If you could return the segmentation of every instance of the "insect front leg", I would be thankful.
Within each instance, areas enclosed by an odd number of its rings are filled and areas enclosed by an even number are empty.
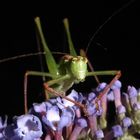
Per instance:
[[[48,82],[44,83],[44,85],[45,89],[49,92],[47,93],[50,93],[56,96],[61,97],[73,103],[81,108],[82,108],[82,109],[85,114],[86,115],[87,115],[87,111],[85,105],[84,105],[69,98],[62,93],[64,92],[59,92],[55,90],[48,85],[49,82]]]
[[[98,102],[104,95],[105,94],[106,94],[109,89],[110,87],[111,89],[111,87],[114,83],[114,82],[120,78],[121,76],[121,71],[99,71],[95,72],[91,72],[87,73],[87,76],[102,75],[115,75],[115,76],[112,80],[104,89],[99,95],[95,101],[96,106],[97,110],[99,107],[98,106]]]
[[[103,95],[107,93],[108,89],[110,89],[115,82],[116,81],[121,77],[121,71],[117,71],[115,76],[108,85],[104,88],[103,92],[100,93],[96,101],[96,104],[103,96]]]
[[[27,88],[28,82],[28,76],[43,76],[47,77],[54,78],[54,75],[53,75],[49,73],[34,71],[27,71],[24,76],[24,110],[26,114],[28,111],[28,107],[27,103],[28,105],[27,96],[27,90],[28,86]]]
[[[44,83],[44,86],[47,91],[48,91],[46,94],[46,99],[48,99],[49,98],[48,93],[52,93],[53,95],[53,92],[48,92],[50,91],[49,89],[51,88],[52,90],[53,88],[50,87],[54,85],[57,84],[58,84],[56,88],[60,88],[60,89],[63,93],[60,94],[64,94],[65,90],[62,84],[61,86],[61,83],[65,81],[70,79],[70,75],[68,74],[67,74],[63,76],[58,77],[60,78],[53,79]],[[48,87],[49,87],[50,88],[48,88]],[[54,95],[55,95],[55,94],[54,93]],[[57,95],[56,94],[56,96],[57,96]]]

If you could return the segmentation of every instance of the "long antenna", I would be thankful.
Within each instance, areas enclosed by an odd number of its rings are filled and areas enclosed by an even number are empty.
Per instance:
[[[5,62],[14,60],[22,58],[26,58],[27,57],[41,55],[46,53],[44,52],[37,52],[33,53],[23,54],[11,57],[2,59],[1,58],[0,63],[4,63]]]
[[[16,60],[22,58],[31,57],[32,56],[45,55],[45,52],[37,52],[33,53],[23,54],[19,55],[6,58],[0,60],[0,63],[8,62],[9,61]],[[69,54],[68,53],[56,52],[52,52],[52,54],[65,55]]]
[[[118,14],[123,10],[133,3],[135,0],[132,0],[130,1],[129,2],[125,4],[117,10],[110,16],[107,18],[103,24],[101,24],[92,36],[89,41],[86,48],[86,51],[85,51],[87,55],[87,52],[91,44],[92,43],[99,32],[112,18]]]

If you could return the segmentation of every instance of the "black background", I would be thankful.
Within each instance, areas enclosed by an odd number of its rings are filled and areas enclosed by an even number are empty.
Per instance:
[[[61,9],[56,3],[50,6],[46,4],[43,8],[41,7],[37,8],[33,6],[29,6],[28,9],[32,13],[28,14],[26,7],[20,9],[20,5],[13,13],[14,8],[9,9],[8,14],[1,17],[0,36],[0,59],[6,58],[23,54],[33,53],[38,51],[37,46],[35,34],[35,30],[34,17],[39,16],[41,17],[43,27],[45,35],[48,45],[52,51],[68,52],[67,48],[65,47],[66,43],[66,39],[64,34],[64,30],[62,20],[65,16],[69,18],[71,34],[72,34],[73,41],[77,51],[81,48],[86,49],[88,42],[99,27],[102,24],[117,10],[124,5],[130,1],[104,1],[83,4],[79,3],[79,5],[68,3],[63,6],[61,4]],[[139,37],[140,29],[139,18],[139,6],[137,1],[134,1],[127,7],[123,9],[117,14],[111,18],[107,24],[99,31],[90,45],[89,49],[87,54],[95,69],[96,70],[112,70],[119,69],[122,71],[122,75],[121,79],[123,86],[123,90],[127,90],[127,85],[133,85],[137,88],[139,88],[140,79],[139,76],[140,69],[139,66]],[[36,70],[40,71],[39,58],[38,56],[32,56],[34,57],[29,57],[6,62],[0,64],[0,115],[7,114],[12,116],[22,114],[24,113],[23,100],[23,87],[24,73],[28,70]],[[32,77],[29,81],[29,107],[34,102],[38,102],[41,96],[42,90],[42,78]],[[93,87],[95,87],[94,80],[93,81]],[[69,4],[70,8],[65,7]],[[44,9],[40,12],[39,8]],[[89,81],[90,86],[92,82]]]

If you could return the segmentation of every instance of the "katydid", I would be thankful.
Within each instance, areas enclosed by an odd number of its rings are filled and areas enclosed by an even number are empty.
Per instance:
[[[59,64],[57,64],[46,42],[42,29],[40,19],[41,18],[37,17],[35,19],[35,23],[40,37],[41,43],[45,52],[45,57],[48,69],[49,72],[29,71],[28,70],[25,74],[24,83],[24,102],[25,112],[26,114],[28,110],[27,105],[27,86],[28,76],[34,75],[35,76],[45,76],[51,78],[51,80],[44,82],[46,100],[49,98],[48,93],[51,97],[51,95],[60,96],[78,105],[84,109],[84,106],[81,104],[76,102],[76,103],[65,96],[67,90],[71,88],[73,84],[77,84],[80,82],[84,82],[86,77],[90,76],[105,75],[116,75],[115,77],[108,86],[104,90],[98,99],[99,100],[105,93],[108,89],[114,82],[116,80],[121,76],[120,71],[116,70],[108,71],[88,71],[88,59],[83,55],[77,55],[76,51],[75,51],[73,43],[71,37],[69,29],[69,26],[68,19],[64,19],[63,21],[65,29],[67,36],[69,46],[70,54],[66,55],[63,56]]]

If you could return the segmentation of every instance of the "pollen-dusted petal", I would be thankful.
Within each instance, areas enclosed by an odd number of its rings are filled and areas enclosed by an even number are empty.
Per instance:
[[[47,119],[45,116],[42,116],[42,122],[48,126],[53,130],[56,131],[56,127],[54,126],[53,122],[52,122],[48,120]]]
[[[60,114],[58,106],[53,106],[47,110],[47,112],[46,116],[42,116],[42,119],[43,123],[50,127],[52,130],[56,131],[56,127],[58,126],[56,126],[60,120]]]
[[[54,121],[55,122],[60,120],[59,110],[57,106],[52,106],[47,112],[46,117],[48,121],[53,122]]]
[[[120,125],[116,125],[112,127],[113,133],[114,133],[114,137],[117,138],[123,136],[123,131]]]

